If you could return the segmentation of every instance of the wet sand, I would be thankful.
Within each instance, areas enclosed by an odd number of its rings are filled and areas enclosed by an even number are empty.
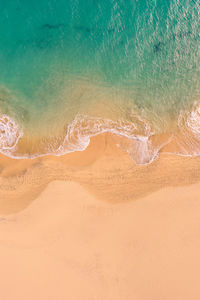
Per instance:
[[[122,203],[135,201],[162,188],[172,186],[178,186],[192,184],[200,181],[200,157],[192,158],[160,153],[160,156],[153,163],[145,165],[136,165],[126,152],[117,147],[115,137],[109,134],[105,134],[92,138],[89,146],[85,151],[72,153],[59,157],[53,156],[49,156],[32,159],[12,159],[0,154],[0,214],[9,214],[22,210],[35,200],[51,181],[57,180],[77,182],[86,189],[93,195],[101,201],[111,203]]]
[[[0,267],[0,298],[6,300],[21,300],[25,299],[52,300],[56,299],[85,300],[95,299],[100,300],[125,300],[200,299],[199,277],[200,273],[200,196],[200,159],[163,154],[150,165],[136,166],[126,153],[118,149],[111,135],[102,135],[93,139],[87,151],[69,154],[61,157],[46,157],[33,160],[13,160],[1,155],[0,162]]]

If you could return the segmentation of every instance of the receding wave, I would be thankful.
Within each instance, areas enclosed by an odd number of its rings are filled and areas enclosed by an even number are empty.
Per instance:
[[[0,152],[5,155],[15,158],[33,158],[45,155],[54,155],[58,156],[77,151],[84,151],[88,146],[92,137],[105,133],[109,133],[112,134],[116,141],[116,145],[126,151],[136,164],[144,164],[152,162],[156,158],[158,157],[160,151],[167,145],[173,144],[170,151],[163,150],[163,152],[170,152],[179,155],[197,156],[200,155],[200,104],[194,103],[192,110],[188,111],[181,111],[177,123],[177,131],[173,133],[165,135],[164,138],[160,138],[154,131],[154,130],[148,121],[137,115],[133,115],[133,121],[117,120],[104,119],[85,115],[77,115],[72,122],[68,125],[64,141],[55,149],[49,152],[44,153],[20,154],[18,147],[18,143],[20,139],[23,139],[23,132],[19,125],[7,115],[0,115]],[[51,147],[47,147],[48,149],[52,149]]]

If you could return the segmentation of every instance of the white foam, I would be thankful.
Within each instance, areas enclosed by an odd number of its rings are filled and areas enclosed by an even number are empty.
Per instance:
[[[20,138],[22,137],[23,133],[22,131],[16,122],[11,119],[11,118],[4,114],[0,114],[0,152],[6,154],[11,152],[14,151],[17,144]]]
[[[109,119],[104,119],[96,118],[84,115],[77,115],[73,122],[69,125],[67,129],[67,133],[63,144],[59,147],[57,151],[57,155],[60,155],[76,151],[81,151],[85,150],[88,146],[90,142],[90,138],[98,135],[104,133],[109,133],[124,137],[130,140],[131,142],[126,150],[130,156],[134,159],[136,163],[140,164],[147,163],[151,161],[156,157],[158,153],[158,149],[154,149],[149,138],[154,134],[149,124],[144,120],[139,117],[134,115],[134,121],[130,122],[121,120],[114,121]]]
[[[178,143],[179,150],[178,154],[184,155],[195,156],[199,156],[200,154],[200,104],[197,102],[195,102],[191,110],[192,111],[182,111],[179,116],[178,121],[178,126],[180,130],[180,134],[176,139],[177,145]]]
[[[122,138],[116,140],[116,144],[121,148],[128,153],[130,157],[134,160],[136,164],[148,164],[155,160],[159,155],[161,149],[172,140],[171,136],[162,143],[156,144],[153,141],[154,132],[152,128],[146,120],[137,115],[133,115],[132,121],[116,120],[97,118],[85,115],[77,115],[73,121],[68,125],[66,135],[63,142],[58,148],[47,153],[37,153],[20,155],[16,147],[19,140],[23,135],[23,133],[18,124],[8,116],[0,114],[0,152],[10,157],[17,159],[23,159],[21,158],[32,159],[39,157],[49,155],[53,155],[60,156],[71,152],[80,151],[84,151],[88,146],[92,137],[105,133],[110,133]],[[196,102],[193,108],[190,112],[185,111],[180,113],[178,121],[178,125],[180,129],[180,134],[176,136],[173,135],[173,142],[176,138],[177,150],[172,153],[179,155],[192,156],[196,156],[200,155],[200,105]]]
[[[192,133],[195,137],[196,139],[200,140],[200,106],[199,104],[195,104],[197,105],[194,105],[193,109],[188,116],[186,122],[186,124],[188,128]]]

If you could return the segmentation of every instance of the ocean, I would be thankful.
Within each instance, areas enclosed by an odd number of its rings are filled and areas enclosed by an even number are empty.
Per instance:
[[[200,2],[196,0],[83,0],[6,0],[0,0],[0,153],[17,159],[24,158],[32,158],[43,155],[61,155],[86,149],[90,142],[90,138],[99,134],[108,133],[112,134],[116,141],[116,145],[125,150],[138,165],[152,162],[163,149],[173,154],[195,156],[200,155]]]

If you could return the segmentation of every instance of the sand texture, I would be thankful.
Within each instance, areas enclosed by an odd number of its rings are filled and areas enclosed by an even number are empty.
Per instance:
[[[97,136],[86,151],[67,155],[62,157],[46,157],[34,160],[14,160],[1,156],[0,161],[1,170],[0,187],[0,299],[5,300],[115,300],[196,300],[200,298],[200,287],[199,283],[200,271],[200,170],[200,159],[163,154],[152,164],[137,167],[125,152],[118,149],[110,136]]]
[[[200,295],[199,277],[200,273],[200,206],[199,197],[200,183],[185,187],[165,188],[135,202],[114,205],[97,200],[77,183],[55,181],[50,183],[35,201],[26,209],[20,213],[1,218],[0,227],[0,266],[0,298],[6,300],[16,299],[43,300],[66,299],[79,300],[97,299],[112,300],[133,299],[137,300],[184,299],[199,299]]]
[[[0,154],[0,214],[8,214],[20,211],[26,207],[46,188],[47,184],[54,180],[71,181],[75,181],[88,190],[101,201],[112,203],[123,203],[136,200],[160,189],[164,187],[192,184],[200,181],[200,157],[185,157],[161,153],[159,157],[153,163],[144,165],[136,165],[126,152],[117,147],[115,137],[108,134],[104,134],[91,139],[91,143],[85,151],[70,153],[66,155],[58,157],[54,156],[49,156],[32,159],[11,159]]]

